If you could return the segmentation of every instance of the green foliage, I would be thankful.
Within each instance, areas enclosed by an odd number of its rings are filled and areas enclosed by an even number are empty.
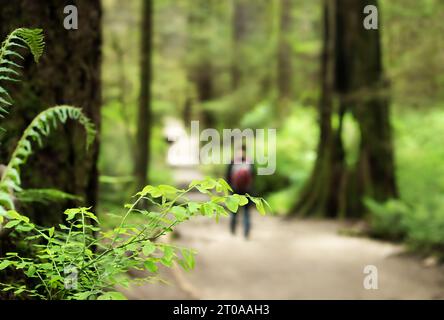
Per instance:
[[[444,216],[441,209],[444,208],[444,201],[439,198],[435,198],[432,205],[428,204],[420,203],[408,207],[403,201],[393,199],[383,203],[378,203],[370,199],[366,199],[365,203],[371,214],[370,219],[370,234],[375,237],[393,240],[404,240],[411,249],[424,254],[437,254],[442,256],[442,250],[444,247],[444,234],[442,231],[444,228]]]
[[[433,108],[429,107],[424,110],[407,109],[403,106],[396,107],[394,116],[395,140],[397,160],[397,174],[400,191],[402,197],[408,204],[421,204],[427,207],[432,208],[436,207],[435,198],[444,195],[444,167],[442,164],[444,157],[444,148],[442,148],[442,138],[444,135],[444,105],[442,104]]]
[[[16,70],[22,67],[16,62],[23,62],[24,58],[19,52],[19,50],[29,48],[37,63],[43,53],[44,47],[44,37],[42,29],[32,29],[20,28],[11,33],[2,44],[0,51],[0,82],[18,82],[19,72]],[[4,86],[0,84],[0,116],[4,116],[7,112],[6,108],[12,105],[12,99]]]
[[[404,221],[405,217],[411,210],[403,202],[393,199],[381,204],[371,199],[365,199],[364,202],[367,208],[371,213],[370,224],[371,234],[376,237],[387,238],[393,240],[403,240],[406,234],[406,227]]]
[[[259,195],[268,194],[267,199],[275,211],[279,213],[287,213],[292,207],[300,189],[308,177],[311,171],[316,158],[316,151],[318,135],[318,130],[316,122],[316,109],[298,104],[291,105],[292,112],[287,118],[280,129],[277,132],[277,158],[276,173],[271,176],[261,176],[256,178],[257,190]]]
[[[442,259],[444,256],[442,253],[444,248],[444,216],[443,212],[444,204],[444,200],[440,197],[436,197],[426,205],[425,203],[420,203],[414,206],[414,210],[404,217],[404,224],[407,231],[406,240],[411,249],[427,254],[438,254]]]
[[[91,144],[95,136],[95,130],[93,125],[87,117],[82,113],[81,109],[68,106],[57,106],[44,111],[37,116],[25,130],[15,149],[7,166],[0,180],[0,201],[1,211],[15,209],[13,200],[9,193],[22,191],[20,176],[20,167],[27,162],[28,157],[33,153],[32,142],[36,141],[41,146],[43,143],[43,138],[48,136],[53,128],[57,127],[58,123],[64,124],[69,119],[75,120],[81,124],[85,129],[87,133],[87,147]]]
[[[33,200],[42,201],[49,198],[66,199],[72,196],[53,190],[42,190],[39,192],[36,190],[20,196],[21,189],[20,167],[26,163],[29,157],[33,152],[32,143],[36,142],[41,146],[44,140],[59,123],[65,124],[68,119],[76,121],[82,125],[85,129],[87,134],[87,148],[93,141],[96,133],[93,125],[89,119],[84,115],[81,109],[69,106],[57,106],[43,111],[38,115],[34,119],[25,130],[16,147],[5,170],[0,178],[0,214],[4,214],[6,211],[15,209],[13,193],[17,193],[19,199],[24,199],[31,202],[31,196],[37,196]],[[11,81],[18,81],[19,73],[15,70],[22,67],[12,60],[24,60],[24,57],[17,51],[21,48],[24,49],[29,48],[37,63],[43,53],[44,47],[44,38],[42,29],[32,29],[20,28],[12,32],[3,43],[0,50],[0,77],[1,83]],[[12,106],[12,99],[9,93],[0,84],[0,115],[6,113],[4,106]]]
[[[52,202],[64,201],[69,200],[74,200],[81,201],[82,198],[74,195],[63,192],[59,190],[53,189],[26,189],[28,190],[23,190],[19,192],[16,196],[19,203],[37,203],[48,204]]]
[[[444,28],[442,21],[444,17],[444,2],[439,0],[418,1],[414,0],[393,0],[391,1],[380,1],[380,12],[384,30],[382,37],[386,70],[392,84],[392,97],[404,108],[409,105],[423,108],[443,101],[444,95],[443,87],[444,83],[444,56],[442,52],[442,35]],[[432,30],[435,32],[424,34],[423,30]]]
[[[12,292],[18,298],[85,300],[90,299],[106,300],[125,299],[123,295],[115,291],[117,285],[126,287],[135,283],[141,283],[158,279],[158,271],[160,264],[171,268],[176,262],[185,270],[194,269],[194,250],[157,241],[163,236],[171,232],[177,225],[199,215],[217,219],[228,214],[225,205],[232,212],[252,201],[263,215],[269,210],[268,204],[262,199],[247,196],[231,195],[231,189],[224,180],[207,179],[192,182],[187,189],[180,190],[168,185],[148,186],[135,195],[133,202],[125,206],[126,211],[117,227],[111,230],[101,228],[98,218],[87,208],[70,209],[65,211],[66,223],[54,228],[41,228],[13,210],[6,212],[8,222],[5,227],[11,230],[15,237],[24,241],[31,250],[27,256],[22,256],[15,252],[6,253],[6,257],[0,259],[0,271],[9,268],[23,273],[28,281],[1,284],[3,291]],[[198,191],[208,195],[209,200],[205,202],[189,202],[186,195],[193,191]],[[130,270],[144,270],[147,274],[141,278],[131,278],[126,274]],[[130,222],[130,215],[143,216],[143,222],[135,224]],[[141,209],[141,202],[150,203],[152,207]]]
[[[418,110],[395,108],[394,121],[397,162],[397,177],[402,201],[398,200],[391,200],[381,204],[369,199],[365,202],[370,213],[370,220],[371,234],[378,237],[396,240],[404,240],[410,248],[420,252],[429,254],[442,252],[444,241],[444,201],[442,197],[444,190],[444,169],[442,165],[442,160],[444,156],[444,149],[440,147],[444,129],[444,113],[441,107],[425,109],[421,111],[421,117],[418,117]]]

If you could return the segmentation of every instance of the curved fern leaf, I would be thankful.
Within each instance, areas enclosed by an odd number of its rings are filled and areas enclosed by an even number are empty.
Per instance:
[[[20,49],[29,49],[33,56],[35,61],[38,62],[42,55],[45,47],[43,31],[42,29],[34,29],[20,28],[13,31],[2,44],[0,48],[0,118],[3,118],[6,113],[7,115],[7,108],[12,105],[12,99],[8,92],[2,85],[3,82],[18,82],[20,74],[17,70],[23,67],[19,64],[25,58],[19,53]]]
[[[43,54],[45,46],[43,30],[41,29],[33,29],[21,28],[16,30],[17,36],[27,45],[31,52],[34,57],[36,64]]]
[[[49,136],[52,130],[56,128],[59,123],[65,124],[68,119],[78,121],[84,128],[87,135],[87,148],[91,145],[95,138],[96,132],[93,124],[84,114],[81,109],[69,106],[57,106],[46,110],[40,113],[31,123],[24,132],[15,149],[11,157],[10,161],[3,174],[0,181],[0,206],[7,210],[14,209],[12,201],[7,201],[1,197],[8,195],[11,191],[18,192],[22,191],[21,187],[20,170],[21,165],[25,164],[30,155],[33,153],[32,144],[36,141],[41,147],[44,138]]]
[[[82,197],[77,196],[54,189],[27,189],[29,190],[24,190],[16,194],[18,202],[23,203],[35,203],[48,204],[52,202],[60,202],[68,200],[74,200],[83,201]]]

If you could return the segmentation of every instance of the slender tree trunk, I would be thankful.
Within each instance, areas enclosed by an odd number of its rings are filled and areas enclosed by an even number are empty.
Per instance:
[[[249,19],[248,10],[248,4],[243,0],[234,0],[233,17],[232,19],[233,27],[232,39],[233,43],[233,51],[231,71],[231,75],[232,91],[239,89],[242,80],[242,76],[241,63],[242,59],[241,48],[242,42],[246,37],[248,30],[248,17]]]
[[[128,106],[126,97],[128,92],[127,78],[125,72],[127,66],[125,62],[125,49],[117,37],[113,37],[113,49],[116,56],[118,67],[118,77],[117,81],[118,91],[118,95],[116,99],[119,105],[120,113],[122,118],[124,122],[124,131],[128,147],[128,153],[131,154],[131,158],[135,160],[137,156],[135,141],[134,136],[130,129],[131,118],[128,112]],[[135,165],[133,165],[133,170],[135,170]]]
[[[397,196],[392,138],[389,116],[389,106],[381,59],[380,35],[378,30],[365,30],[362,25],[363,17],[363,8],[368,4],[378,4],[375,0],[371,1],[357,0],[341,0],[331,1],[325,0],[325,31],[322,80],[322,96],[320,104],[320,129],[321,133],[317,160],[311,177],[302,192],[299,200],[295,207],[295,213],[306,215],[316,214],[334,217],[339,216],[361,216],[365,211],[363,204],[364,197],[372,197],[380,202]],[[350,113],[358,123],[362,140],[357,148],[358,161],[351,165],[346,164],[342,138],[342,124],[345,113]],[[336,126],[332,127],[333,115],[339,119]]]
[[[213,68],[210,60],[200,65],[197,70],[195,70],[194,80],[196,84],[197,92],[198,99],[200,103],[205,103],[211,101],[214,97],[213,72]],[[216,125],[216,121],[215,117],[210,110],[203,109],[201,112],[201,115],[203,123],[203,127],[208,128],[214,128]]]
[[[192,62],[188,67],[188,72],[190,80],[194,83],[198,103],[202,104],[212,100],[214,97],[214,75],[213,58],[211,54],[211,47],[213,39],[208,37],[202,37],[201,31],[211,28],[213,13],[214,15],[214,2],[211,0],[195,0],[196,7],[192,9],[188,18],[188,34],[192,35],[189,44],[189,50],[193,57]],[[202,127],[207,128],[212,128],[216,126],[216,119],[210,110],[200,108],[200,118],[202,121]]]
[[[280,18],[279,35],[278,52],[277,75],[277,83],[279,104],[280,104],[279,112],[281,116],[285,116],[286,106],[292,95],[292,51],[288,36],[290,33],[292,18],[291,12],[292,10],[292,0],[279,0],[280,8]]]
[[[0,35],[2,39],[16,27],[38,27],[44,29],[46,44],[44,56],[39,64],[35,65],[29,54],[26,60],[21,83],[10,86],[14,103],[11,113],[1,124],[8,130],[3,136],[0,151],[0,162],[6,163],[22,132],[34,117],[41,111],[54,105],[67,104],[82,108],[100,130],[101,84],[101,6],[99,0],[84,1],[80,0],[65,1],[61,0],[0,0]],[[64,210],[68,207],[83,205],[93,206],[97,203],[98,181],[97,161],[99,150],[99,135],[87,153],[85,146],[85,132],[76,124],[71,123],[56,130],[41,149],[35,148],[34,154],[23,168],[22,175],[23,187],[27,189],[38,188],[54,188],[83,197],[83,201],[78,203],[73,202],[47,205],[34,204],[26,208],[26,212],[36,223],[50,225],[61,222]],[[78,30],[66,30],[63,23],[65,18],[64,7],[69,4],[78,7],[79,21]]]
[[[141,188],[148,184],[148,171],[150,163],[149,158],[150,160],[151,120],[151,90],[152,66],[151,60],[152,52],[153,17],[153,0],[142,0],[143,5],[142,10],[141,41],[140,73],[141,71],[140,94],[138,117],[137,142],[137,156],[135,170],[136,183],[138,188]]]

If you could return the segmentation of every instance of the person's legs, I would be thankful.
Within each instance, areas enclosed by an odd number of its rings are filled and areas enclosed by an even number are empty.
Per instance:
[[[249,205],[247,204],[244,208],[244,232],[245,238],[249,238],[251,226],[250,216]]]
[[[237,221],[237,215],[236,213],[232,213],[231,215],[230,228],[232,234],[235,234]]]

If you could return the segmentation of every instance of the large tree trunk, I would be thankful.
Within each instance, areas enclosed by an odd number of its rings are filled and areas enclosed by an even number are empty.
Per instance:
[[[151,126],[151,89],[152,67],[151,59],[152,53],[153,14],[153,4],[152,0],[142,0],[143,4],[142,13],[141,38],[141,60],[140,64],[141,80],[140,95],[138,115],[137,146],[137,156],[135,170],[135,174],[138,188],[142,188],[148,184],[148,171],[150,163],[150,146],[151,134],[150,130]]]
[[[66,104],[81,107],[100,130],[101,82],[101,6],[99,0],[84,1],[80,0],[0,0],[0,35],[2,39],[16,27],[39,27],[44,29],[46,40],[46,49],[40,64],[35,65],[29,55],[25,63],[23,82],[10,86],[14,103],[11,113],[1,124],[8,130],[2,138],[2,145],[0,151],[0,162],[6,163],[23,130],[40,111],[55,105]],[[55,131],[42,150],[36,147],[34,154],[23,168],[22,176],[24,188],[56,188],[85,198],[81,203],[66,203],[46,205],[32,205],[23,212],[31,217],[39,224],[53,224],[61,221],[65,207],[82,205],[93,206],[97,203],[98,180],[97,161],[99,149],[99,136],[87,153],[85,146],[85,134],[78,124],[70,124]],[[77,6],[79,17],[78,30],[66,30],[63,23],[65,18],[64,7],[71,4]]]
[[[368,4],[376,4],[376,1],[338,0],[336,1],[325,1],[325,32],[322,80],[322,98],[320,104],[320,142],[318,148],[318,157],[311,177],[306,185],[294,210],[296,214],[359,217],[365,212],[363,201],[364,197],[372,197],[380,202],[397,196],[391,128],[389,118],[389,107],[381,60],[380,34],[378,30],[364,30],[363,25],[363,8]],[[359,156],[357,162],[351,165],[345,162],[346,153],[343,147],[342,136],[343,121],[345,113],[350,113],[359,125],[361,141],[358,150]],[[338,117],[337,126],[332,127],[333,117]]]

